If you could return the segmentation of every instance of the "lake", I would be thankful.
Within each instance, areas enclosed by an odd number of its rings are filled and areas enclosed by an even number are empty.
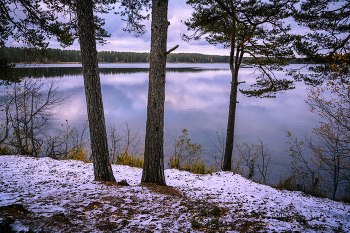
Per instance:
[[[198,143],[202,145],[203,150],[202,157],[208,165],[215,162],[210,152],[215,152],[214,143],[217,131],[226,132],[229,100],[231,75],[228,64],[189,64],[167,63],[165,111],[164,146],[165,160],[167,160],[174,150],[174,136],[179,135],[183,129],[187,129],[192,143]],[[285,143],[290,140],[286,137],[289,130],[294,138],[300,138],[306,135],[312,136],[312,129],[318,122],[318,115],[311,113],[308,106],[305,102],[307,98],[307,86],[301,82],[297,82],[294,89],[277,94],[276,98],[264,98],[246,97],[239,93],[237,108],[235,138],[236,143],[243,142],[258,143],[259,137],[266,144],[272,157],[271,167],[272,165],[271,179],[274,180],[289,173],[291,160],[286,151],[289,147]],[[120,131],[125,128],[125,122],[128,122],[133,132],[139,131],[142,143],[144,143],[146,120],[148,81],[148,64],[117,63],[113,64],[99,64],[106,123],[106,125],[114,124]],[[49,64],[45,65],[26,65],[26,71],[36,77],[55,77],[60,78],[60,90],[66,94],[74,93],[70,100],[56,109],[57,123],[61,124],[68,120],[70,124],[82,126],[87,117],[81,64]],[[255,81],[256,76],[251,68],[242,68],[239,74],[239,81],[247,81],[238,87],[242,89],[248,89]],[[284,72],[276,72],[275,77],[292,79],[286,76]],[[294,67],[301,67],[301,65],[290,65]]]

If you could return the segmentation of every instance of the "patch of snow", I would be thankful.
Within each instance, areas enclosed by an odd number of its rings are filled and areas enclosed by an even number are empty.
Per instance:
[[[29,228],[19,221],[15,221],[15,222],[11,224],[12,230],[12,231],[17,232],[23,232],[21,233],[29,232],[30,230]]]
[[[93,168],[92,163],[70,160],[54,160],[50,158],[36,158],[12,155],[14,156],[0,156],[0,206],[5,206],[13,204],[22,204],[36,218],[40,218],[43,222],[51,220],[54,214],[63,213],[75,227],[68,230],[73,232],[86,231],[103,232],[111,228],[115,231],[162,231],[179,232],[197,230],[191,227],[190,219],[194,219],[204,224],[215,218],[219,218],[220,223],[217,227],[226,232],[236,232],[237,228],[248,231],[275,231],[332,232],[338,230],[350,233],[350,205],[325,198],[318,198],[306,195],[301,192],[293,192],[275,189],[269,186],[259,184],[231,172],[220,172],[204,175],[198,175],[174,169],[164,170],[167,184],[180,192],[182,196],[171,196],[155,192],[140,184],[143,169],[120,165],[112,165],[113,172],[117,181],[126,180],[132,186],[120,186],[94,181]],[[223,212],[220,216],[202,215],[201,211],[209,210],[214,206],[220,207]],[[38,230],[48,227],[39,221],[34,227]]]

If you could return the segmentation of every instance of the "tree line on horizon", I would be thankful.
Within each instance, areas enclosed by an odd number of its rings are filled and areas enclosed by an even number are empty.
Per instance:
[[[64,62],[82,62],[81,58],[81,54],[79,50],[65,50],[48,48],[47,51],[50,56],[45,56],[20,47],[4,47],[0,49],[0,58],[7,58],[9,63],[39,63],[44,64]],[[144,52],[145,53],[129,52],[107,51],[102,51],[97,53],[98,62],[113,63],[149,63],[150,53]],[[208,55],[197,53],[172,53],[167,56],[167,62],[174,63],[229,63],[229,56],[213,55]],[[304,58],[296,58],[288,60],[290,64],[305,64],[306,62]],[[249,60],[249,58],[245,57],[243,62]]]

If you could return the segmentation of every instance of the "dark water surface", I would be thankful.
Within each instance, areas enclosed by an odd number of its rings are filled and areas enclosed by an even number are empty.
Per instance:
[[[167,64],[166,87],[164,142],[166,161],[174,149],[174,135],[180,135],[183,129],[187,129],[192,142],[201,144],[203,148],[202,158],[209,164],[214,162],[209,152],[216,152],[212,143],[216,138],[216,131],[225,131],[227,123],[231,76],[228,64]],[[235,142],[242,142],[258,143],[258,137],[267,145],[268,151],[272,156],[272,169],[271,178],[276,179],[280,174],[284,175],[289,172],[290,164],[290,159],[287,152],[287,131],[291,132],[293,137],[301,137],[306,134],[311,136],[312,128],[318,123],[318,116],[310,112],[308,105],[304,102],[307,98],[307,87],[302,83],[296,83],[296,88],[285,93],[277,94],[277,98],[263,99],[246,97],[239,93],[236,120]],[[144,142],[146,118],[148,75],[149,64],[100,64],[100,74],[106,121],[106,125],[115,124],[118,130],[125,128],[124,122],[128,122],[134,132],[138,130],[141,137],[141,141]],[[64,94],[75,93],[69,101],[56,109],[57,115],[57,123],[64,123],[66,119],[72,124],[79,126],[83,124],[87,117],[81,64],[56,64],[52,65],[28,65],[24,68],[19,68],[29,76],[38,77],[60,77],[60,89]],[[239,81],[247,81],[238,88],[247,89],[255,82],[254,70],[250,68],[240,69]],[[275,77],[280,78],[287,78],[283,72],[276,72]]]

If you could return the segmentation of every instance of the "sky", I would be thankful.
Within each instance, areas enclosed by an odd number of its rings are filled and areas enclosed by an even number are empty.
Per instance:
[[[186,4],[186,0],[170,0],[168,10],[168,20],[170,23],[168,30],[168,42],[167,47],[170,49],[179,44],[179,48],[174,51],[177,53],[198,53],[216,55],[229,55],[229,50],[221,47],[223,46],[212,46],[203,39],[199,41],[184,42],[181,38],[181,34],[187,32],[187,28],[183,22],[190,18],[192,11],[192,7]],[[105,46],[98,45],[96,50],[101,51],[146,52],[150,52],[151,33],[150,26],[152,20],[144,21],[147,29],[147,33],[140,37],[136,37],[132,34],[121,30],[125,27],[125,23],[120,15],[116,15],[112,12],[107,15],[102,15],[105,19],[105,29],[111,34],[111,38],[107,38],[108,44],[104,45]],[[70,49],[79,49],[79,44],[76,42]],[[52,44],[52,46],[60,46],[57,42]]]
[[[225,49],[220,45],[217,46],[211,45],[203,39],[196,41],[186,42],[181,39],[181,34],[186,33],[191,33],[187,28],[183,22],[190,18],[193,11],[191,6],[186,4],[186,0],[170,0],[168,10],[168,19],[170,23],[168,30],[168,41],[167,48],[170,49],[179,44],[179,48],[175,50],[175,53],[197,53],[215,55],[229,55],[229,49]],[[120,15],[113,14],[118,11],[118,7],[116,4],[116,10],[109,13],[101,15],[105,20],[105,24],[104,28],[111,34],[111,38],[106,38],[108,43],[105,46],[97,45],[97,51],[110,51],[133,52],[150,52],[150,47],[151,34],[150,29],[151,21],[145,21],[147,31],[142,37],[136,37],[132,34],[123,31],[125,24]],[[60,45],[55,38],[49,40],[49,48],[61,48]],[[72,46],[65,48],[67,49],[76,50],[80,50],[78,41],[76,40]],[[21,46],[21,44],[17,44],[9,41],[6,46]]]
[[[188,35],[194,32],[188,31],[184,23],[184,22],[190,18],[193,11],[192,7],[186,4],[186,0],[169,0],[168,15],[168,20],[170,23],[168,30],[168,41],[167,48],[170,49],[179,44],[179,47],[173,52],[178,53],[197,53],[213,55],[229,55],[229,49],[223,48],[220,44],[216,46],[210,44],[204,39],[194,41],[186,42],[182,40],[181,36],[184,32]],[[101,15],[101,17],[105,19],[105,24],[104,28],[111,34],[111,38],[107,38],[107,45],[97,45],[97,50],[102,51],[138,52],[150,52],[150,47],[151,34],[150,30],[151,20],[145,21],[146,28],[147,32],[141,37],[136,37],[132,34],[122,31],[126,24],[122,19],[122,16],[113,13],[119,9],[119,2],[115,6],[116,9],[108,14]],[[299,26],[291,19],[287,19],[285,22],[286,25],[291,25],[291,33],[305,34],[310,30]],[[61,48],[60,45],[55,38],[48,40],[50,43],[49,48]],[[81,50],[78,41],[76,40],[72,46],[66,48],[66,49],[77,50]],[[9,41],[6,46],[21,46],[23,45]],[[20,17],[21,13],[17,11],[15,17]]]

